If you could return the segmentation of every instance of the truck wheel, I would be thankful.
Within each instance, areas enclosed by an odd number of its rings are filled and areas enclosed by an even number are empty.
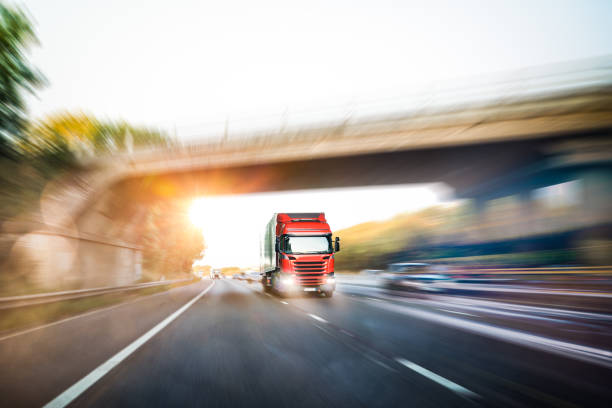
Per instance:
[[[326,291],[322,292],[324,293],[326,298],[332,298],[333,296],[334,291]]]
[[[271,287],[266,284],[268,279],[268,278],[264,276],[261,281],[263,289],[263,290],[265,293],[269,293],[271,291]]]
[[[272,274],[271,278],[270,279],[271,286],[269,289],[270,292],[272,292],[277,295],[280,295],[280,291],[278,290],[277,289],[277,279],[275,274]]]

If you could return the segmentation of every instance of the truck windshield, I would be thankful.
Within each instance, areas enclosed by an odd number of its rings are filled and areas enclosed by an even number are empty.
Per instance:
[[[284,246],[282,250],[287,253],[292,254],[303,254],[326,253],[332,253],[331,237],[327,236],[286,236],[284,240]]]

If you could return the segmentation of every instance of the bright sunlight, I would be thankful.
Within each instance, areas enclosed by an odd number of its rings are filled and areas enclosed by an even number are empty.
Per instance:
[[[189,212],[189,217],[192,223],[199,228],[203,228],[206,221],[206,207],[204,199],[200,198],[193,201],[190,207]]]

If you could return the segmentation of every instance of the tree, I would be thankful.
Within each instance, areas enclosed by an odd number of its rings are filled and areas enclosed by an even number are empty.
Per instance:
[[[145,227],[144,240],[144,265],[147,272],[168,277],[174,275],[190,272],[194,261],[201,256],[205,248],[203,235],[201,230],[193,225],[189,219],[185,203],[178,200],[165,200],[150,206],[149,216]]]
[[[0,150],[6,154],[11,151],[11,142],[21,137],[26,125],[26,118],[24,93],[32,93],[45,82],[43,75],[31,65],[25,53],[31,46],[39,43],[29,19],[23,11],[17,8],[13,8],[0,4]]]
[[[171,142],[166,135],[156,130],[133,126],[124,121],[103,120],[81,112],[77,113],[64,112],[50,116],[31,125],[25,133],[24,139],[20,144],[22,150],[37,155],[55,155],[62,154],[66,156],[66,160],[70,160],[75,157],[92,156],[97,154],[118,151],[129,151],[134,146],[159,145],[166,145]]]

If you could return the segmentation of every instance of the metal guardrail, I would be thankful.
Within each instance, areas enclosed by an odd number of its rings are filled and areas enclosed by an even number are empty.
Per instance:
[[[151,287],[174,284],[184,282],[191,281],[191,278],[183,279],[160,281],[120,286],[114,286],[64,291],[37,294],[3,297],[0,298],[0,310],[31,306],[62,301],[100,295],[141,289]]]

